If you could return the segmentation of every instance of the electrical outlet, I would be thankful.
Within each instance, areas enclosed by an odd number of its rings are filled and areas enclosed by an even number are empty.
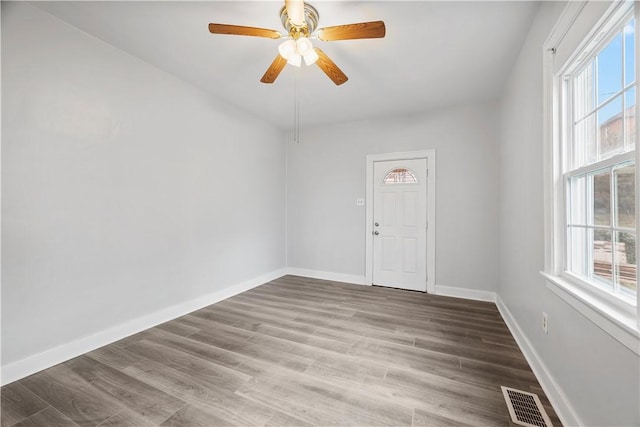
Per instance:
[[[548,334],[548,317],[547,313],[543,312],[542,315],[542,328],[545,334]]]
[[[356,201],[356,206],[364,206],[365,203],[365,199],[363,198],[357,198]]]

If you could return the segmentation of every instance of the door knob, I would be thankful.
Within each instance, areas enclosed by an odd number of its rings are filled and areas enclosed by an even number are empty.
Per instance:
[[[374,235],[379,235],[380,234],[379,231],[374,231]]]
[[[380,225],[378,224],[380,223],[376,222],[373,224],[377,227]]]

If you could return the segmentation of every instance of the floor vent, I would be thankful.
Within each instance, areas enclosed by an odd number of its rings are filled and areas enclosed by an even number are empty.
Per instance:
[[[535,394],[507,387],[501,386],[513,424],[529,427],[553,427],[549,418],[540,401],[539,397]]]

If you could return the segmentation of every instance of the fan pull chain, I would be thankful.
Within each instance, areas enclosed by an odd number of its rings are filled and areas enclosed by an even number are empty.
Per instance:
[[[299,70],[296,70],[294,77],[294,112],[293,135],[293,141],[299,144],[300,140],[300,107],[298,91],[298,80]]]

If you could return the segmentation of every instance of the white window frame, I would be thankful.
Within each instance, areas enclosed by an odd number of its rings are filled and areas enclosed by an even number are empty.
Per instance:
[[[554,63],[556,49],[561,43],[571,27],[584,11],[588,1],[575,1],[568,4],[551,34],[544,45],[543,58],[544,73],[543,80],[544,91],[543,102],[545,107],[544,124],[544,177],[545,229],[545,269],[540,273],[545,277],[548,288],[575,309],[634,352],[640,356],[640,288],[636,295],[635,306],[597,288],[566,271],[567,220],[565,202],[567,195],[563,161],[563,140],[566,136],[562,127],[565,122],[563,103],[564,77],[566,73]],[[564,64],[572,64],[588,48],[597,33],[608,23],[627,14],[630,2],[614,2],[600,18],[594,27],[566,60]],[[602,167],[624,159],[635,159],[636,169],[640,164],[640,154],[639,145],[640,127],[636,126],[636,148],[634,152],[620,155],[598,162],[598,166]],[[634,12],[636,23],[635,41],[636,57],[635,82],[640,81],[639,41],[640,5],[636,5]],[[640,197],[636,196],[636,230],[640,232]],[[640,173],[636,173],[636,195],[640,187]],[[636,88],[636,110],[640,99],[640,91]],[[640,252],[640,245],[636,245],[636,260]]]

